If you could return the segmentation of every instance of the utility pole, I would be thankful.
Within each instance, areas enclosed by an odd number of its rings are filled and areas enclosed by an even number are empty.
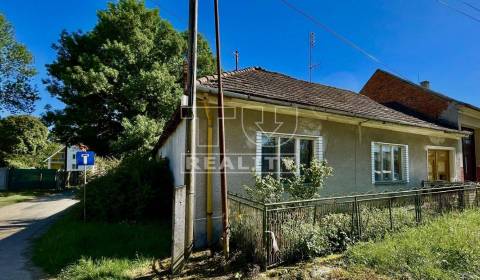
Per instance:
[[[189,5],[189,21],[188,60],[188,83],[187,88],[188,98],[188,102],[187,106],[182,108],[182,117],[186,117],[185,168],[186,202],[186,207],[185,254],[185,258],[189,257],[192,251],[194,238],[193,234],[194,220],[195,196],[195,176],[194,163],[196,155],[196,125],[195,121],[196,107],[196,82],[197,60],[197,41],[198,25],[197,21],[198,13],[198,0],[190,0]]]
[[[216,43],[217,72],[218,78],[218,89],[217,100],[219,127],[219,137],[220,171],[221,194],[222,216],[222,225],[223,249],[225,257],[227,258],[229,254],[229,247],[228,224],[227,186],[225,164],[225,137],[224,114],[223,93],[222,76],[220,42],[220,34],[218,0],[214,0],[215,27]]]
[[[235,50],[234,54],[235,58],[235,70],[238,71],[239,61],[239,54],[238,50]]]
[[[309,68],[309,81],[312,82],[312,72],[314,68],[318,66],[318,64],[313,64],[313,49],[315,45],[315,34],[314,32],[310,32],[309,35]]]

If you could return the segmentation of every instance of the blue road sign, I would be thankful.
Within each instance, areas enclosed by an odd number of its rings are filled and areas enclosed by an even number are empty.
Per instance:
[[[90,166],[94,165],[95,159],[95,153],[92,151],[81,151],[76,153],[76,160],[77,166],[82,166],[87,165],[85,166]]]

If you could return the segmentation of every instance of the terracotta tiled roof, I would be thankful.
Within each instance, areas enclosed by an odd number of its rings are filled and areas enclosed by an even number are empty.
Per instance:
[[[334,111],[339,114],[361,117],[369,119],[446,131],[455,132],[458,130],[446,128],[408,115],[392,109],[380,104],[366,96],[347,90],[300,80],[279,73],[268,71],[258,67],[253,67],[235,71],[222,73],[223,81],[224,91],[234,92],[257,97],[266,98],[272,100],[284,101],[296,104],[316,107],[320,110],[325,109]],[[198,79],[198,84],[212,88],[217,88],[217,75],[205,77]]]

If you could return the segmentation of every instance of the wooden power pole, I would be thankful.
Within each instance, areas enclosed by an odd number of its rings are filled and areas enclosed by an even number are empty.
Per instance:
[[[215,27],[216,41],[217,74],[218,76],[218,85],[217,104],[218,108],[219,140],[220,172],[221,194],[222,216],[222,232],[223,248],[225,257],[228,257],[229,253],[228,219],[227,185],[225,163],[225,137],[224,114],[223,89],[222,80],[220,38],[220,34],[218,0],[214,0]]]
[[[192,252],[194,239],[193,231],[194,225],[195,191],[195,176],[194,163],[196,155],[196,124],[195,120],[196,108],[196,83],[197,61],[197,43],[198,25],[197,21],[198,13],[198,0],[189,0],[189,25],[188,30],[189,34],[188,45],[188,84],[187,88],[188,98],[188,106],[183,108],[182,116],[186,118],[186,126],[185,169],[186,201],[186,211],[185,216],[186,220],[185,241],[185,257],[188,258]]]

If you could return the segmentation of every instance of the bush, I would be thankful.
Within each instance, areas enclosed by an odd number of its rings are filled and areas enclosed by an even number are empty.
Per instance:
[[[309,167],[302,165],[297,168],[293,162],[284,161],[284,163],[293,174],[283,179],[285,188],[293,199],[300,200],[319,198],[320,196],[319,192],[324,187],[326,178],[327,178],[333,175],[333,168],[328,166],[326,161],[313,160]],[[301,172],[294,172],[298,169]]]
[[[282,226],[283,236],[283,240],[288,240],[289,246],[285,253],[285,258],[289,261],[304,260],[328,254],[330,251],[329,245],[324,230],[320,227],[312,224],[294,220],[290,220]]]
[[[230,243],[232,244],[232,248],[242,252],[241,253],[251,261],[259,261],[263,258],[264,253],[259,244],[262,244],[263,234],[262,236],[262,231],[257,229],[262,228],[261,219],[260,221],[258,215],[238,214],[230,219]]]
[[[389,208],[382,209],[376,208],[362,208],[361,212],[362,226],[362,240],[376,240],[381,239],[389,232],[401,230],[408,227],[412,227],[416,225],[415,212],[414,208],[402,207],[392,208],[392,213],[393,229],[390,219]]]
[[[358,236],[352,224],[352,213],[334,213],[323,216],[314,226],[312,222],[304,222],[312,220],[310,217],[291,219],[282,226],[283,240],[289,241],[285,244],[290,244],[285,250],[286,258],[290,261],[301,260],[333,253],[343,252],[360,240],[379,240],[385,237],[389,233],[393,231],[400,231],[416,225],[414,210],[404,207],[392,208],[393,228],[391,227],[389,209],[367,208],[361,210],[362,235]]]
[[[323,233],[328,244],[328,252],[331,253],[341,252],[345,250],[355,241],[355,237],[354,233],[352,229],[352,221],[351,214],[337,213],[339,214],[330,214],[323,217],[320,222],[319,226],[323,228]]]
[[[297,167],[292,160],[284,159],[283,163],[289,171],[288,176],[279,178],[269,175],[263,176],[259,174],[254,174],[254,186],[244,186],[247,196],[251,199],[261,203],[270,203],[283,201],[287,194],[294,199],[309,199],[318,198],[320,190],[324,187],[326,178],[333,175],[333,168],[329,167],[326,161],[313,160],[309,167],[302,165]]]
[[[107,173],[116,168],[122,163],[121,159],[118,159],[114,157],[106,157],[96,156],[95,161],[95,167],[96,168],[87,170],[87,182],[89,182],[94,179],[100,177],[105,176]],[[82,170],[80,175],[82,179],[83,177],[83,171]]]
[[[283,185],[281,181],[275,178],[270,175],[263,177],[259,175],[254,176],[255,183],[253,187],[244,186],[246,193],[249,197],[255,201],[262,203],[272,203],[281,201],[284,193],[284,189]]]
[[[98,177],[89,182],[86,187],[86,206],[88,219],[104,221],[135,221],[149,219],[158,219],[158,217],[169,217],[171,210],[171,203],[173,188],[173,180],[166,160],[161,160],[157,161],[143,154],[136,154],[122,160],[118,167],[107,172],[104,176]],[[80,192],[81,199],[83,200],[83,192]]]

